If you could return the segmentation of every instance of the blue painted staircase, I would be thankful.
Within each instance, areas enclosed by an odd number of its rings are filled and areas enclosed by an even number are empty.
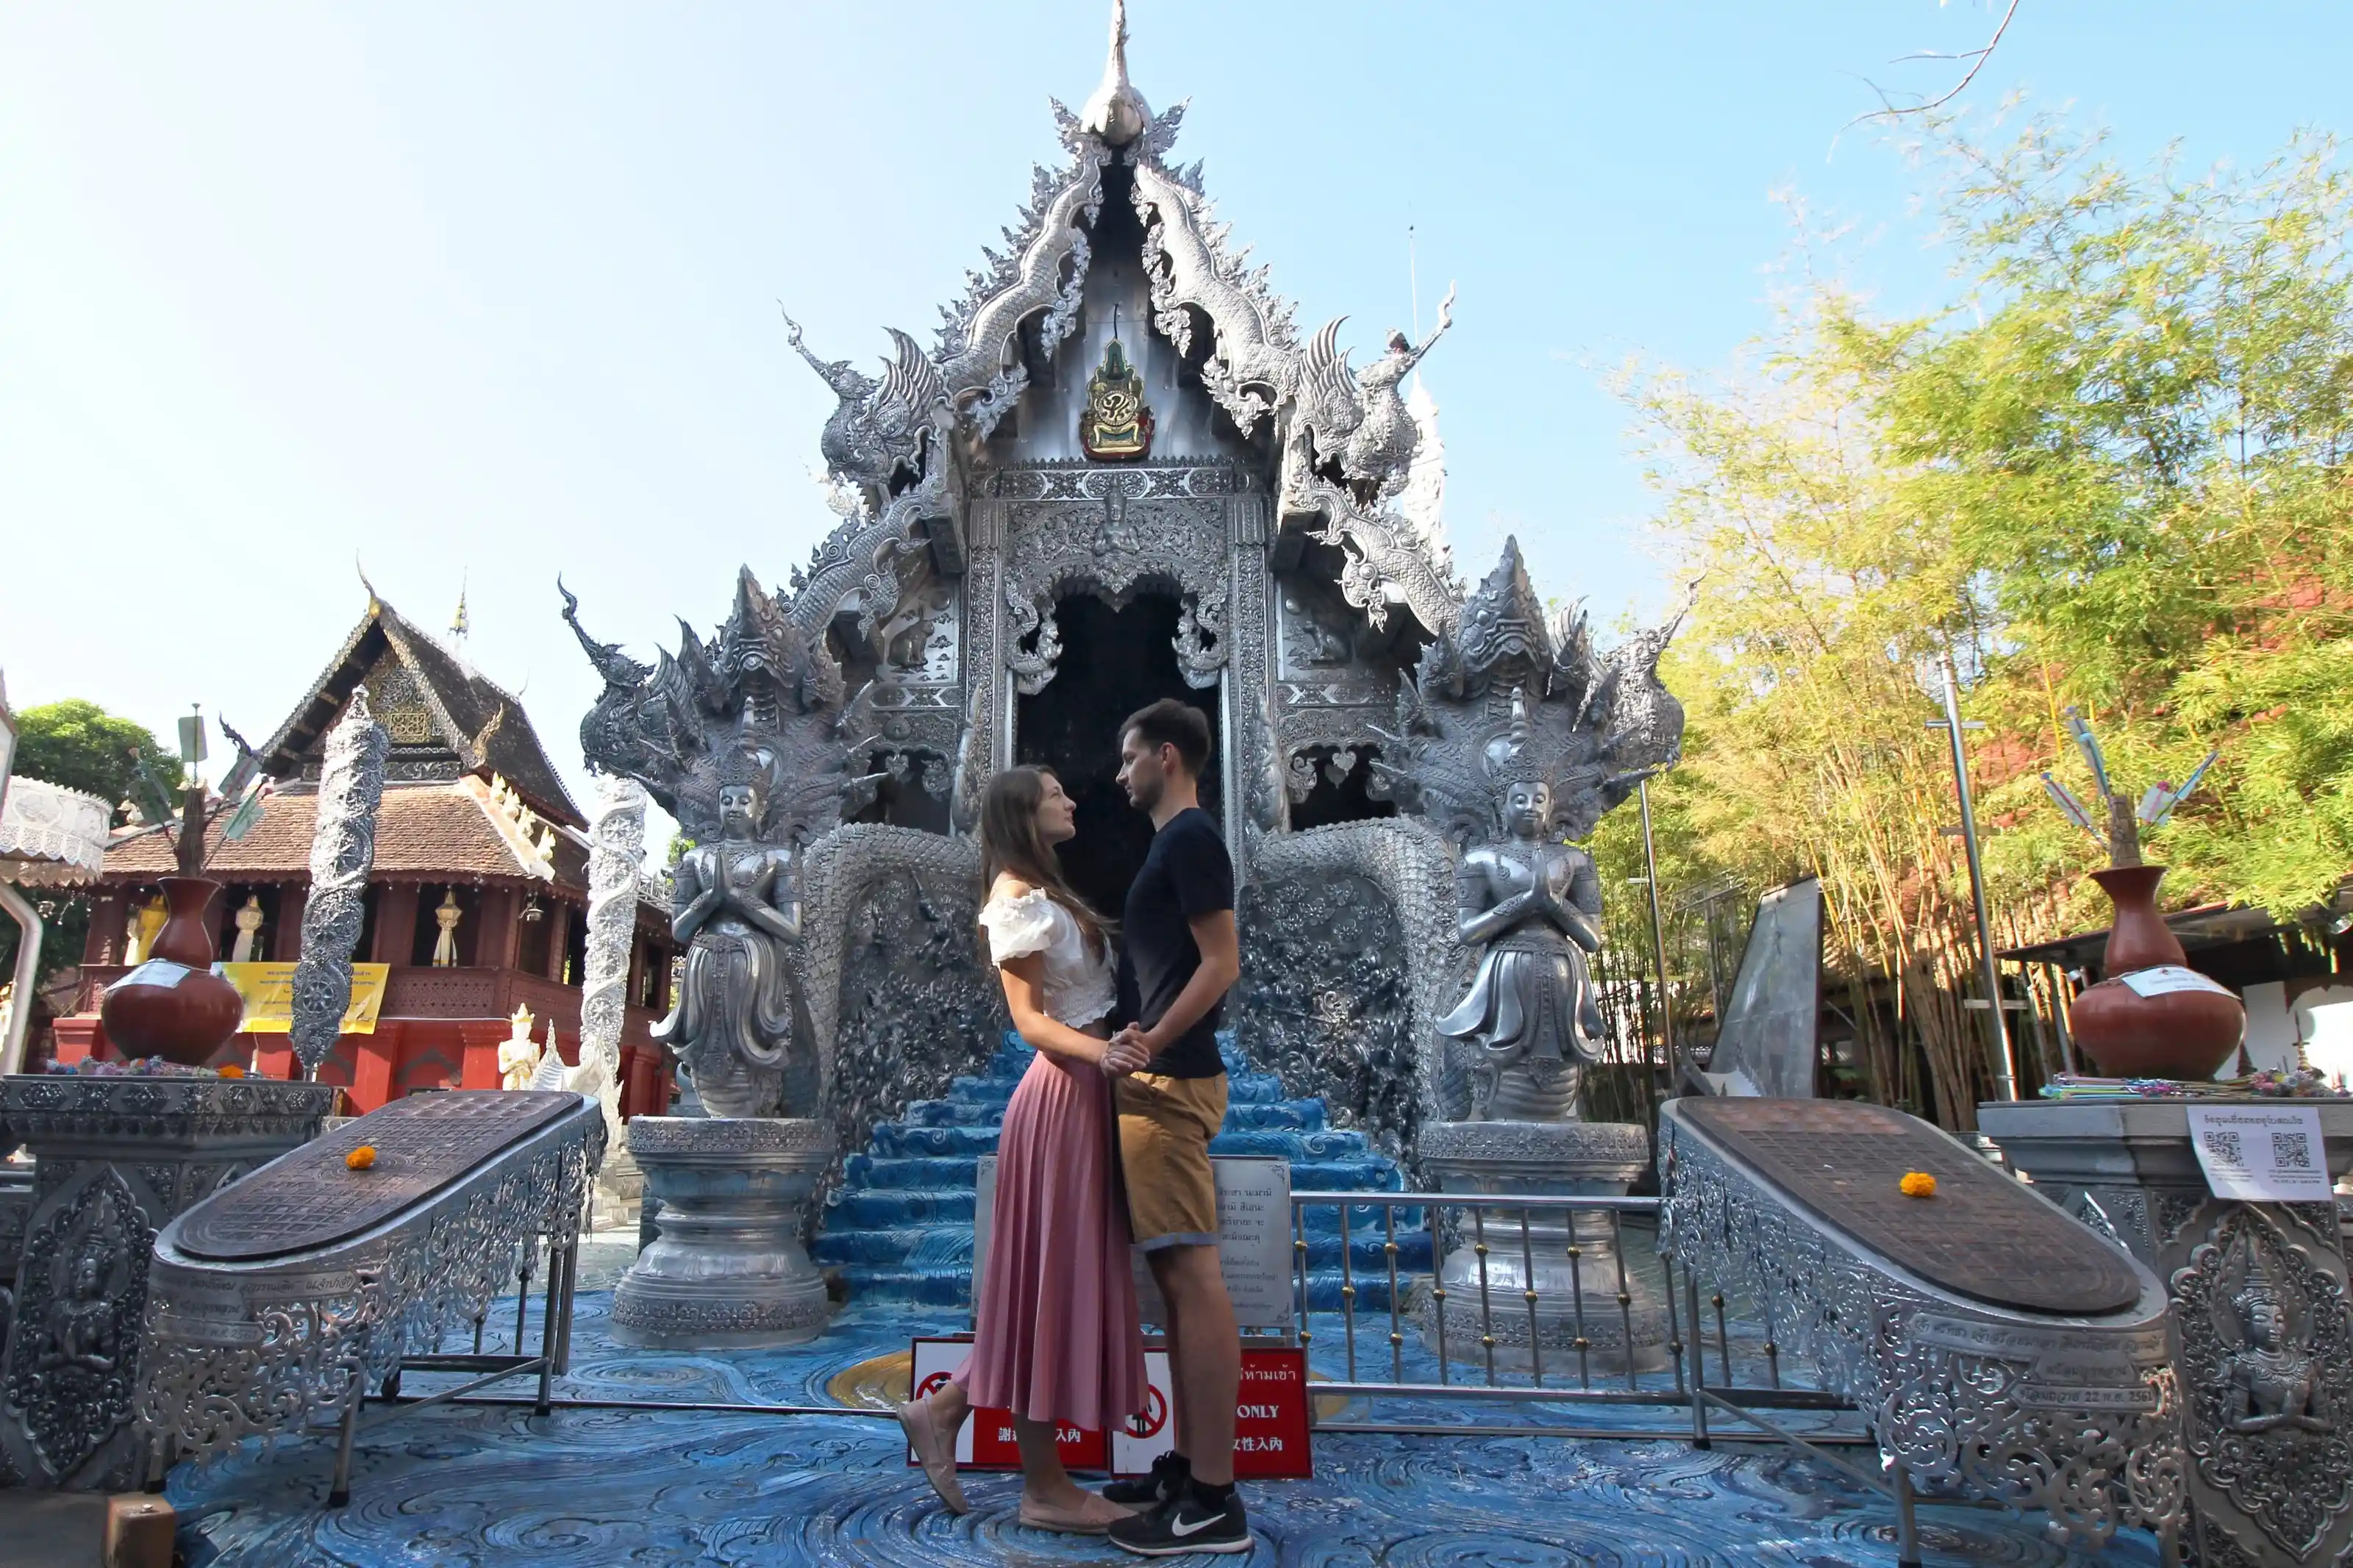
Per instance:
[[[818,1265],[838,1275],[851,1299],[952,1306],[970,1303],[976,1158],[994,1152],[1006,1106],[1035,1053],[1010,1032],[982,1075],[957,1077],[945,1099],[912,1103],[902,1121],[875,1125],[869,1152],[849,1156],[811,1253]],[[1285,1157],[1294,1190],[1370,1192],[1403,1190],[1402,1173],[1395,1163],[1373,1151],[1361,1132],[1331,1129],[1323,1100],[1285,1099],[1277,1079],[1249,1068],[1228,1036],[1220,1037],[1229,1085],[1229,1109],[1213,1153]],[[1349,1209],[1350,1255],[1360,1310],[1387,1310],[1388,1267],[1380,1209],[1359,1205]],[[1309,1303],[1316,1310],[1335,1310],[1342,1300],[1341,1215],[1337,1205],[1307,1210]],[[1398,1213],[1398,1279],[1430,1271],[1431,1247],[1419,1209]]]

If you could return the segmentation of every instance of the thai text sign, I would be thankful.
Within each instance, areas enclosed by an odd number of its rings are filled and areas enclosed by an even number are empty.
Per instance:
[[[2257,1202],[2333,1203],[2318,1111],[2316,1107],[2194,1106],[2186,1107],[2192,1143],[2211,1191],[2217,1197]]]
[[[218,963],[212,967],[236,989],[246,1005],[240,1031],[258,1034],[290,1034],[293,1009],[292,984],[297,964],[291,962]],[[340,1026],[343,1033],[373,1034],[378,1021],[388,977],[389,963],[362,963],[352,965],[353,975],[350,1000]]]

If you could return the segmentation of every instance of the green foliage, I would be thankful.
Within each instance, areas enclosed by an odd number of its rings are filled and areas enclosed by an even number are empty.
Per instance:
[[[2181,779],[2211,747],[2221,760],[2146,852],[2171,867],[2170,899],[2254,903],[2291,916],[2328,897],[2353,859],[2353,194],[2329,143],[2301,139],[2263,169],[2184,181],[2167,166],[2129,174],[2106,160],[2101,142],[2041,120],[2001,144],[1935,124],[1921,147],[1960,280],[1950,307],[1920,320],[1884,320],[1833,282],[1810,280],[1786,300],[1778,327],[1720,383],[1653,368],[1629,374],[1672,556],[1706,586],[1664,672],[1691,711],[1686,765],[1651,792],[1662,851],[1686,877],[1734,872],[1755,888],[1812,871],[1824,879],[1838,946],[1904,983],[1912,1023],[1949,1052],[1939,1100],[1971,1093],[1968,1023],[1936,1007],[1970,972],[1967,893],[1946,740],[1933,729],[1938,660],[1951,657],[1965,689],[1971,757],[1999,942],[2105,923],[2105,904],[2080,881],[2103,854],[2045,800],[2038,773],[2047,767],[2089,799],[2091,782],[2060,721],[2073,703],[2098,727],[2120,792]]]
[[[114,821],[119,826],[124,818],[119,805],[131,792],[139,755],[176,777],[177,762],[147,728],[84,700],[69,700],[17,712],[18,740],[13,773],[96,795],[116,807]],[[31,890],[26,894],[49,906],[38,969],[42,981],[60,968],[80,961],[90,917],[86,900]],[[0,981],[12,976],[19,932],[13,921],[0,920]]]
[[[18,715],[18,748],[14,766],[16,773],[93,795],[117,807],[116,825],[124,821],[119,807],[132,790],[139,756],[143,756],[167,777],[177,777],[176,753],[167,750],[150,731],[133,721],[112,715],[93,701],[69,700],[22,710]]]

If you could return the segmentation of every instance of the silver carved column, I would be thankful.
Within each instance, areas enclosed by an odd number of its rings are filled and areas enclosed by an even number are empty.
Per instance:
[[[292,984],[290,1045],[309,1078],[334,1049],[350,1000],[353,955],[364,926],[364,897],[374,859],[375,822],[385,783],[390,748],[389,733],[372,716],[365,687],[355,689],[344,713],[327,736],[311,859],[311,882],[303,912],[301,953]]]
[[[2353,1563],[2353,1309],[2348,1309],[2348,1273],[2335,1205],[2249,1203],[2212,1197],[2191,1142],[2185,1103],[2157,1100],[2117,1103],[1990,1103],[1978,1107],[1979,1126],[2044,1194],[2150,1268],[2167,1286],[2180,1385],[2189,1500],[2183,1532],[2185,1559],[2204,1568],[2343,1568]],[[2242,1102],[2267,1107],[2317,1105],[2331,1180],[2353,1168],[2353,1102],[2268,1100]]]

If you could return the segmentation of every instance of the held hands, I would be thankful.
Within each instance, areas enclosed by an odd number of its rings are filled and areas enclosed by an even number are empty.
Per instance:
[[[1131,1025],[1117,1033],[1108,1043],[1099,1064],[1108,1076],[1124,1077],[1144,1069],[1156,1052],[1147,1041],[1146,1032],[1140,1026]]]

